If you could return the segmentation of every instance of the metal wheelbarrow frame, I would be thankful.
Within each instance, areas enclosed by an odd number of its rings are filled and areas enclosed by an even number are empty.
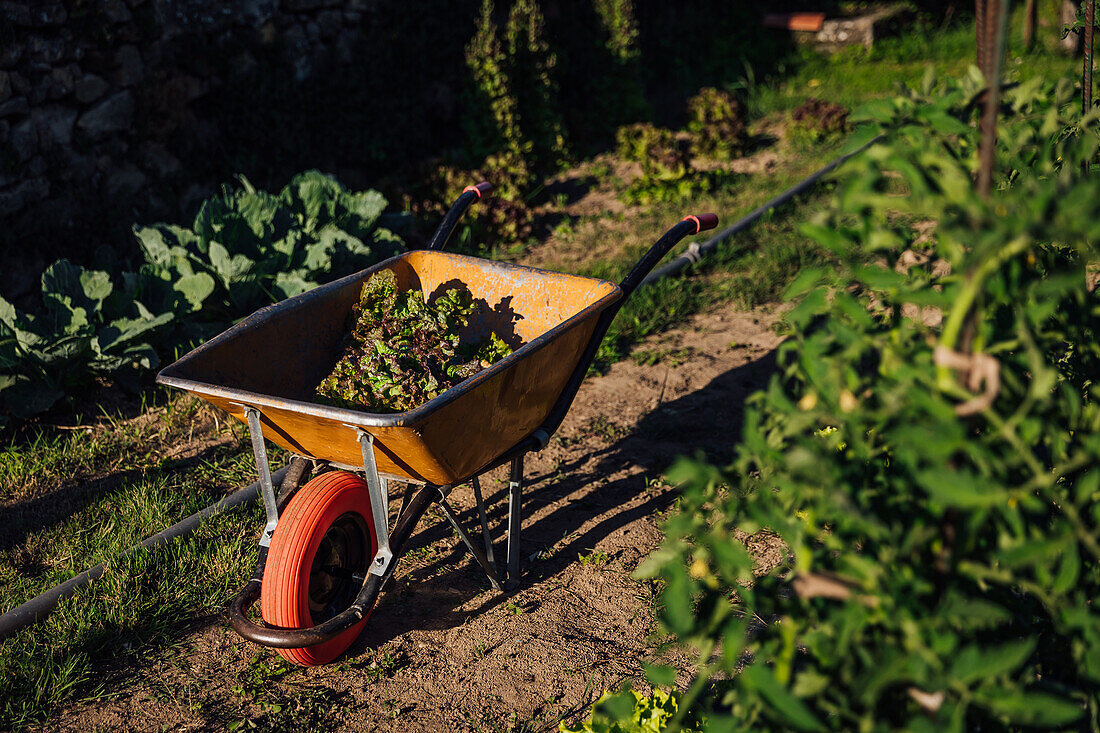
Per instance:
[[[497,590],[517,582],[520,574],[521,498],[525,454],[542,449],[564,419],[614,316],[651,270],[680,239],[718,225],[716,215],[689,216],[666,232],[618,285],[593,278],[581,278],[441,253],[464,211],[493,188],[487,183],[467,187],[448,212],[423,253],[408,253],[260,311],[165,368],[156,378],[159,383],[192,391],[248,424],[266,513],[266,524],[260,536],[258,561],[252,576],[228,606],[232,628],[249,641],[283,650],[310,648],[331,641],[362,621],[372,609],[422,515],[435,502]],[[515,275],[520,288],[530,286],[521,276],[534,275],[538,286],[582,287],[586,301],[580,310],[539,332],[515,353],[418,408],[404,413],[377,415],[308,403],[299,386],[297,401],[231,385],[256,364],[237,365],[223,357],[228,346],[243,341],[261,325],[277,330],[270,321],[295,308],[314,308],[343,296],[341,288],[356,293],[362,280],[381,267],[396,270],[400,280],[411,258],[430,269],[432,256],[451,258],[447,265],[472,265],[506,280]],[[323,623],[304,628],[277,628],[252,622],[247,612],[260,596],[271,542],[281,515],[300,487],[311,459],[329,467],[361,473],[365,478],[372,516],[370,529],[378,546],[367,566],[349,575],[344,584],[360,584],[352,602]],[[463,407],[494,399],[523,413],[523,419],[499,421],[450,440],[458,445],[477,444],[472,459],[454,452],[440,436],[431,435],[433,423],[447,408],[459,416],[446,421],[449,427],[479,428],[473,418],[461,425]],[[502,571],[496,560],[478,477],[509,462],[506,568]],[[485,545],[483,550],[462,527],[447,499],[454,486],[471,483]],[[297,452],[278,492],[273,484],[265,437]],[[547,380],[558,396],[534,413],[509,397],[525,385],[545,391]],[[407,482],[392,532],[388,524],[390,478]],[[394,440],[386,430],[398,431],[399,445],[426,452],[430,459],[411,465],[400,457],[401,448],[386,449],[385,442]],[[317,422],[321,444],[295,439],[303,424],[292,421],[307,418]],[[563,366],[561,348],[581,356]],[[542,303],[553,308],[552,287]],[[415,262],[412,286],[418,285]],[[319,366],[329,370],[334,359]]]

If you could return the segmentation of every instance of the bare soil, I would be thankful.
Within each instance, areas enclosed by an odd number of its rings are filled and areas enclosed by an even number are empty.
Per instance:
[[[513,592],[495,593],[440,514],[427,514],[361,637],[342,660],[322,668],[285,670],[272,654],[238,638],[221,618],[200,619],[182,627],[178,644],[129,669],[104,669],[107,694],[58,713],[44,727],[53,730],[221,730],[235,723],[262,729],[310,728],[401,731],[556,730],[558,720],[576,720],[603,690],[627,681],[645,689],[643,661],[657,661],[677,667],[681,686],[690,679],[692,656],[662,638],[656,616],[659,587],[631,577],[639,562],[661,542],[661,516],[672,508],[676,493],[659,478],[675,456],[703,452],[714,461],[729,461],[739,434],[745,396],[764,385],[774,369],[774,310],[740,312],[726,308],[699,315],[686,325],[640,344],[632,358],[586,381],[565,423],[544,450],[528,458],[524,499],[523,579]],[[507,488],[503,472],[483,481],[499,556],[503,554]],[[782,553],[774,537],[744,538],[764,570],[779,563]],[[468,529],[477,527],[471,491],[460,486],[451,499]]]

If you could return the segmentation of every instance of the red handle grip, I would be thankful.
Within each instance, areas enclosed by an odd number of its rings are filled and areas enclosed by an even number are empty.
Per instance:
[[[717,214],[711,213],[686,216],[682,221],[690,221],[695,223],[696,227],[695,234],[698,234],[699,232],[715,228],[719,222]]]
[[[486,180],[475,185],[470,185],[463,189],[463,193],[471,191],[477,193],[479,201],[484,195],[489,194],[493,189],[493,185]]]

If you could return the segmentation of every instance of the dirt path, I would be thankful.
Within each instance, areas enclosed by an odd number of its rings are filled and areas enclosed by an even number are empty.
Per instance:
[[[627,360],[585,383],[566,421],[546,449],[528,459],[524,508],[524,579],[513,593],[495,594],[441,516],[428,513],[397,570],[395,587],[383,596],[363,635],[341,662],[322,668],[288,670],[275,656],[239,639],[220,618],[208,619],[140,670],[115,670],[107,687],[118,692],[55,715],[47,727],[64,730],[221,730],[237,722],[242,729],[469,730],[555,730],[559,719],[573,720],[604,689],[628,679],[643,683],[642,662],[657,659],[681,668],[680,683],[687,681],[690,658],[661,644],[655,619],[656,587],[629,576],[641,559],[661,542],[660,515],[671,507],[675,493],[658,480],[673,457],[702,450],[717,461],[729,460],[740,427],[744,397],[765,383],[773,368],[774,314],[764,309],[749,313],[724,309],[697,316],[688,325],[647,341]],[[483,481],[499,551],[503,551],[506,487],[502,472]],[[467,527],[476,526],[469,489],[461,486],[451,497]]]

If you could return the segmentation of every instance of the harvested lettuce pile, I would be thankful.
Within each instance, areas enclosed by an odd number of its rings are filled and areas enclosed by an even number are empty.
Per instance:
[[[419,290],[400,291],[392,271],[381,270],[364,282],[359,301],[353,305],[344,353],[332,371],[316,388],[319,401],[336,406],[379,413],[409,411],[512,353],[512,349],[496,334],[477,344],[460,343],[459,331],[467,325],[476,308],[472,296],[466,289],[450,289],[428,301]]]

